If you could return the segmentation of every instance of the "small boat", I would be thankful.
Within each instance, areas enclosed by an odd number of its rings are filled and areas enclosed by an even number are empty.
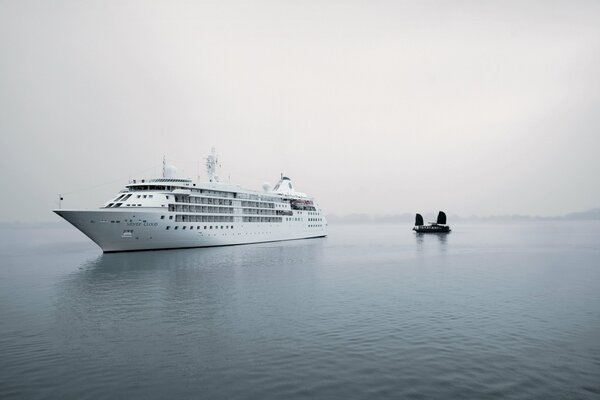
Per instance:
[[[446,223],[446,215],[443,211],[439,211],[437,221],[428,225],[424,225],[424,221],[422,216],[420,214],[416,214],[415,223],[413,230],[418,233],[448,233],[451,231],[450,227]]]

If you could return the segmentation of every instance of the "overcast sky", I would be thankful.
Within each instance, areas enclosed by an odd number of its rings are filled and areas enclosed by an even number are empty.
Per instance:
[[[59,192],[68,192],[63,207],[96,207],[115,194],[131,178],[158,175],[163,154],[186,176],[197,177],[198,164],[214,146],[221,157],[223,178],[259,190],[264,182],[275,183],[281,172],[291,177],[297,189],[315,196],[327,214],[424,212],[433,214],[440,209],[459,215],[520,214],[554,215],[600,207],[600,1],[176,1],[54,1],[0,0],[0,221],[58,220],[52,213]]]

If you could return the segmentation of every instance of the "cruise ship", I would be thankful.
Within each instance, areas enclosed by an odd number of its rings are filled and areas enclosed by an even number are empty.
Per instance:
[[[217,174],[219,163],[214,149],[206,160],[208,182],[194,182],[190,179],[177,178],[175,167],[166,165],[164,159],[162,178],[133,180],[113,198],[98,209],[88,210],[57,209],[53,211],[85,234],[105,252],[116,252],[218,246],[325,237],[327,233],[327,223],[322,211],[313,198],[295,190],[291,180],[283,175],[273,189],[266,183],[260,191],[246,190],[237,185],[219,181]]]

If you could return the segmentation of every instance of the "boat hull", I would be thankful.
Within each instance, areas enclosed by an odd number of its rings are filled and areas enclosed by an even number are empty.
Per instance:
[[[152,210],[120,211],[102,210],[54,210],[54,212],[70,223],[96,243],[105,252],[115,252],[220,246],[323,237],[327,235],[326,224],[322,227],[313,227],[301,221],[274,223],[197,222],[176,222],[168,219],[169,215],[160,209]]]
[[[418,233],[447,233],[451,232],[451,230],[449,226],[431,225],[433,226],[414,226],[413,230]]]

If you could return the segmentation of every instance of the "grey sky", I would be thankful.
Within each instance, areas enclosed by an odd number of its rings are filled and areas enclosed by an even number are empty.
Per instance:
[[[0,1],[0,153],[1,181],[0,220],[52,220],[57,194],[112,183],[66,196],[65,207],[91,207],[100,205],[122,187],[130,177],[149,177],[165,153],[185,176],[197,176],[197,164],[215,145],[223,163],[222,175],[246,187],[259,189],[264,181],[275,182],[281,171],[290,176],[299,190],[315,195],[327,214],[427,212],[443,209],[454,215],[521,214],[553,215],[600,206],[600,133],[600,1],[388,1],[60,1]]]

